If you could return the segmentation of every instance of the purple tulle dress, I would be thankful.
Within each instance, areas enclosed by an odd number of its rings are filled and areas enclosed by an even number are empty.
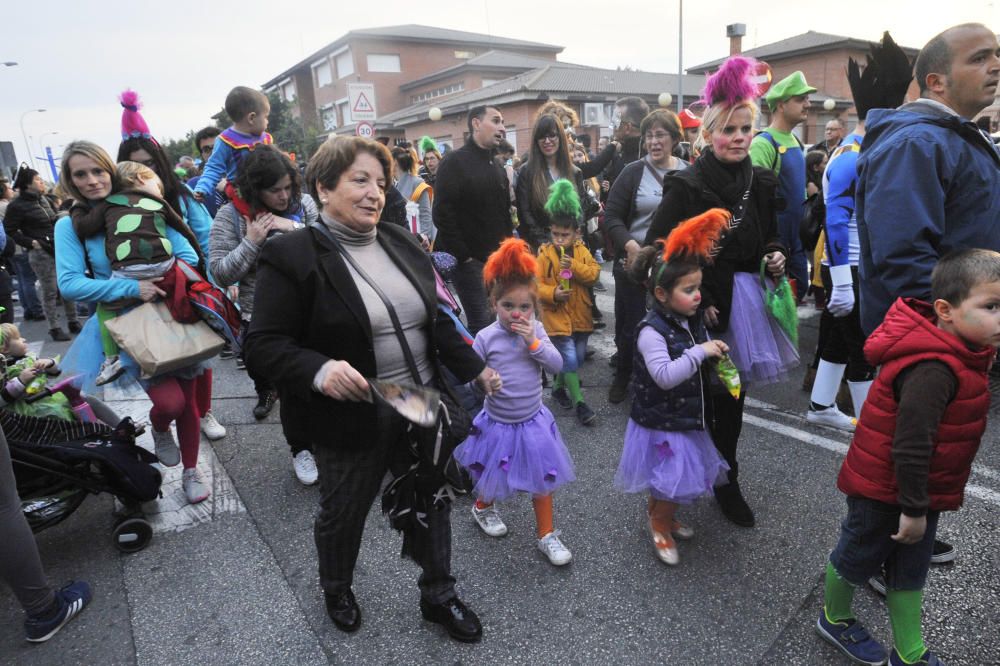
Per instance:
[[[763,291],[757,275],[744,272],[736,272],[734,279],[731,313],[727,330],[714,335],[730,347],[729,355],[740,372],[741,382],[744,387],[751,385],[763,385],[780,382],[787,378],[788,371],[799,364],[798,350],[765,308]]]
[[[537,496],[548,495],[562,485],[575,479],[574,465],[550,411],[543,405],[534,416],[521,423],[505,423],[492,419],[484,409],[476,416],[469,436],[454,452],[455,459],[468,469],[475,482],[474,493],[485,501],[503,500],[519,490]]]
[[[624,447],[619,466],[614,479],[614,485],[621,490],[631,493],[649,492],[655,499],[687,504],[702,496],[711,495],[714,485],[726,483],[729,467],[720,456],[707,432],[702,430],[668,432],[646,428],[629,418],[626,430]]]

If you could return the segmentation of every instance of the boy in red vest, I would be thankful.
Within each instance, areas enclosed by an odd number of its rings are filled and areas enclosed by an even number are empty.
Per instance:
[[[816,625],[819,634],[853,660],[863,664],[943,664],[924,644],[921,633],[922,597],[940,510],[958,510],[986,422],[990,398],[987,375],[1000,345],[1000,252],[976,249],[953,252],[939,261],[931,276],[932,305],[913,299],[898,299],[864,346],[867,359],[881,368],[863,408],[853,440],[838,477],[838,488],[847,495],[848,513],[841,526],[840,538],[827,563],[824,606]],[[855,588],[885,568],[888,608],[893,634],[893,649],[889,655],[855,618],[850,608]]]

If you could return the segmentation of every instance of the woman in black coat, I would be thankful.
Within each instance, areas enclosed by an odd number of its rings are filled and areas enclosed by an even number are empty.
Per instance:
[[[769,275],[780,276],[784,271],[786,249],[779,242],[776,213],[777,180],[771,171],[753,166],[748,153],[756,107],[750,99],[728,103],[724,100],[710,106],[704,116],[700,141],[701,155],[690,168],[670,175],[665,179],[663,199],[646,235],[646,246],[668,235],[677,224],[714,207],[731,211],[731,227],[724,236],[713,262],[703,270],[701,306],[708,329],[730,346],[732,359],[739,369],[744,390],[736,401],[720,386],[714,387],[711,403],[712,414],[710,428],[716,447],[730,466],[729,485],[716,487],[716,497],[726,517],[739,526],[752,526],[756,520],[739,487],[736,449],[741,429],[746,384],[767,384],[784,378],[787,370],[798,362],[798,352],[765,310],[758,275],[762,260]]]
[[[360,610],[351,589],[365,519],[387,471],[397,478],[414,462],[409,444],[412,433],[406,422],[383,404],[373,404],[367,379],[433,383],[443,364],[463,382],[488,379],[493,375],[445,317],[437,317],[435,282],[430,260],[409,232],[393,225],[377,224],[392,177],[392,159],[384,145],[357,137],[338,137],[324,143],[310,161],[305,183],[321,207],[321,220],[307,228],[271,239],[263,248],[258,261],[254,313],[245,348],[247,368],[275,382],[283,394],[302,403],[319,471],[321,506],[315,525],[321,583],[329,616],[342,631],[355,631],[360,625]],[[476,615],[457,598],[450,570],[450,507],[446,505],[428,510],[423,523],[404,529],[404,551],[420,564],[421,611],[425,619],[444,625],[453,638],[469,642],[481,639],[481,626]],[[393,320],[394,314],[411,354],[407,356]]]

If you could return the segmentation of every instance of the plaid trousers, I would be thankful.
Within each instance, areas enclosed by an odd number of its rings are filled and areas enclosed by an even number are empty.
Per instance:
[[[321,586],[326,594],[338,595],[351,587],[366,518],[373,502],[381,489],[387,473],[394,477],[409,465],[406,441],[406,422],[388,407],[378,405],[377,430],[368,444],[342,446],[317,443],[314,454],[319,472],[320,496],[320,511],[315,521],[314,532],[318,555]],[[451,545],[450,507],[428,514],[428,527],[414,527],[405,535],[412,547],[414,559],[423,570],[418,582],[422,598],[432,604],[439,604],[455,596],[455,580],[450,571]]]

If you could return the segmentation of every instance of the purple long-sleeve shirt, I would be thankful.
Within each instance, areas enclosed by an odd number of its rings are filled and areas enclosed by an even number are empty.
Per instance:
[[[637,345],[647,368],[654,382],[663,390],[668,390],[677,386],[695,374],[707,356],[704,349],[699,345],[686,349],[680,358],[672,359],[668,350],[667,343],[663,336],[650,326],[644,326],[638,335]],[[688,329],[687,323],[683,322],[684,328]]]
[[[506,423],[518,423],[526,421],[537,413],[542,404],[541,369],[557,374],[562,368],[562,357],[547,336],[541,323],[535,319],[534,324],[536,336],[541,343],[535,351],[530,351],[523,337],[504,329],[498,321],[479,331],[472,348],[485,360],[487,366],[497,371],[503,380],[501,390],[485,399],[485,408],[489,416],[495,420]]]

